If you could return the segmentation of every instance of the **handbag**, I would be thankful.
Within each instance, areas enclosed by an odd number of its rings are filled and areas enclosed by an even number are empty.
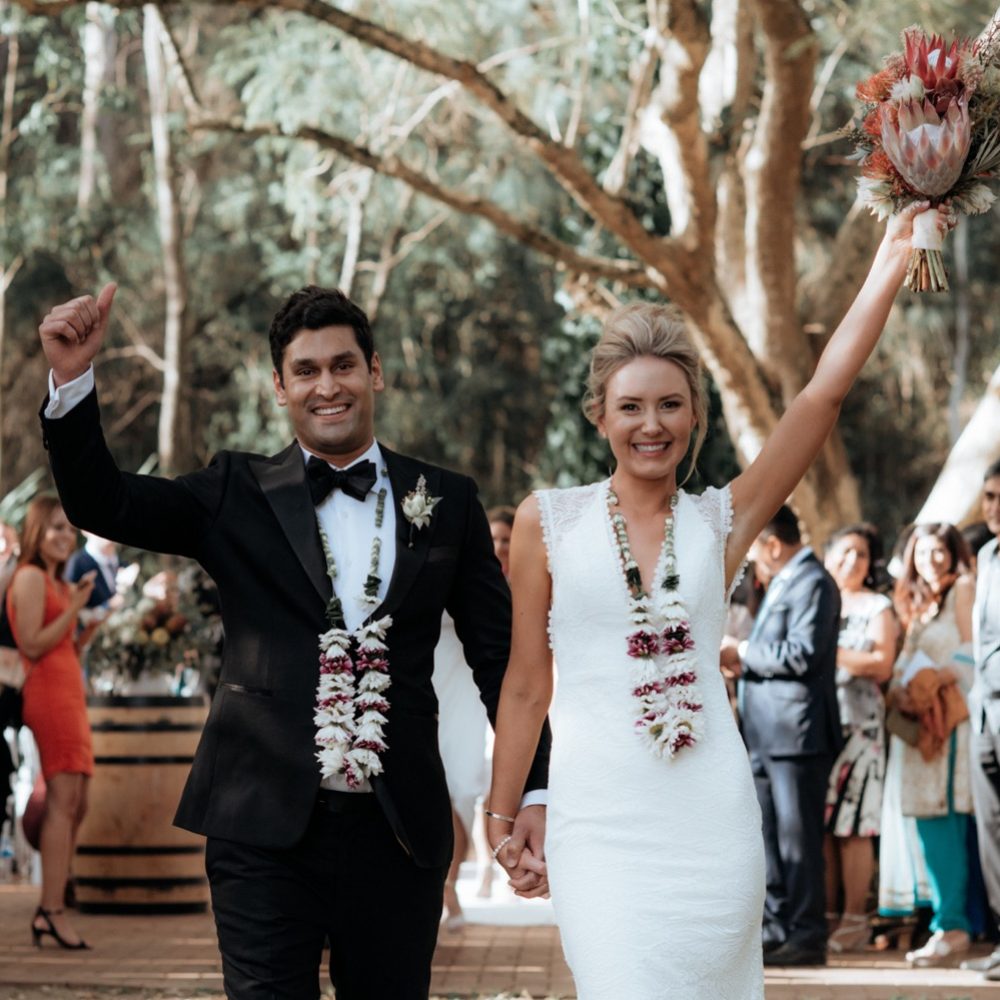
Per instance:
[[[920,724],[917,718],[905,714],[897,708],[893,707],[887,710],[885,724],[888,731],[910,746],[916,747],[919,741],[920,733]]]

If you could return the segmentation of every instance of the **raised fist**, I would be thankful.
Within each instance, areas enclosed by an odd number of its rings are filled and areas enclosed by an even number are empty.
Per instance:
[[[39,327],[39,334],[44,352],[51,368],[56,386],[62,385],[80,376],[88,369],[101,346],[107,327],[111,306],[117,287],[113,282],[104,286],[96,300],[90,295],[78,297],[55,307],[46,315]]]

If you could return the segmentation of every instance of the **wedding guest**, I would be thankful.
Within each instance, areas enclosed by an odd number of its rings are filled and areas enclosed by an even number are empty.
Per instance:
[[[969,698],[971,728],[970,749],[971,783],[979,845],[979,856],[995,930],[1000,934],[1000,460],[987,469],[984,480],[982,503],[983,520],[993,537],[978,553],[978,576],[973,619],[975,678]],[[988,981],[1000,982],[1000,946],[988,956],[963,963],[963,967],[983,972]]]
[[[876,573],[883,554],[877,528],[864,522],[837,530],[828,542],[824,563],[840,589],[841,612],[836,675],[838,707],[845,745],[834,764],[827,792],[825,854],[828,920],[839,921],[828,941],[829,950],[839,952],[861,949],[871,937],[866,902],[874,874],[874,839],[879,835],[885,763],[884,723],[885,711],[881,686],[890,679],[896,654],[898,629],[890,598],[876,591]]]
[[[40,835],[42,878],[41,900],[30,925],[36,947],[48,935],[64,949],[88,948],[65,915],[63,904],[78,830],[86,811],[88,784],[94,764],[77,643],[76,616],[86,604],[95,585],[93,572],[73,584],[63,580],[63,571],[77,537],[57,498],[42,495],[30,503],[24,522],[19,563],[5,600],[13,634],[25,662],[27,675],[23,687],[23,721],[31,730],[38,746],[46,788],[46,805]]]
[[[749,639],[735,646],[723,644],[723,663],[739,675],[739,711],[763,819],[767,880],[763,933],[765,964],[807,965],[824,964],[827,934],[824,910],[823,836],[824,798],[831,765],[841,741],[834,681],[841,602],[836,584],[808,546],[804,545],[795,513],[783,505],[760,533],[749,551],[757,576],[767,588]]]
[[[509,577],[509,564],[510,544],[516,510],[511,506],[498,506],[487,510],[487,517],[489,522],[491,535],[493,542],[494,553],[500,563],[505,578]]]
[[[117,584],[116,580],[119,567],[118,544],[103,538],[91,532],[84,531],[85,544],[83,548],[75,551],[68,561],[65,574],[67,581],[76,582],[87,573],[95,573],[95,584],[88,604],[87,609],[108,608],[117,592]]]
[[[896,916],[925,903],[928,892],[933,911],[930,940],[922,947],[907,953],[907,961],[920,967],[944,964],[969,947],[967,826],[972,807],[969,777],[969,728],[964,700],[973,678],[971,651],[974,581],[969,572],[970,555],[961,533],[948,523],[918,525],[909,536],[893,601],[906,634],[903,649],[897,660],[887,697],[891,735],[880,841],[880,912]],[[930,684],[945,710],[936,715],[921,702]],[[957,714],[948,708],[958,700]]]
[[[994,540],[995,536],[986,521],[978,521],[967,525],[961,529],[961,534],[965,540],[972,557],[972,566],[975,571],[977,567],[977,560],[978,554],[982,548]]]

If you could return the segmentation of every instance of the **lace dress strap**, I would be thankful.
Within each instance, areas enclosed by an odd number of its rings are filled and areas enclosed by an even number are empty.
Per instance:
[[[598,483],[583,486],[560,489],[545,489],[533,491],[539,505],[543,535],[547,553],[550,575],[555,579],[558,563],[557,554],[563,539],[577,524],[587,509],[593,502],[602,484]]]
[[[717,557],[720,561],[723,569],[723,580],[725,576],[725,562],[727,541],[733,526],[733,515],[730,485],[726,484],[723,488],[709,487],[701,494],[689,496],[697,510],[713,532],[717,547]],[[745,575],[747,564],[744,559],[725,595],[726,603],[729,603],[735,590]]]

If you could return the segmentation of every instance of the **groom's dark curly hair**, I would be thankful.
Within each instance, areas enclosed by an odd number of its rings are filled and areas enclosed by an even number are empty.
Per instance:
[[[291,294],[281,306],[273,318],[269,330],[269,340],[273,366],[281,378],[283,356],[286,348],[297,333],[304,329],[315,330],[330,326],[350,326],[354,331],[355,337],[370,371],[374,352],[374,340],[366,313],[339,290],[310,285]]]

